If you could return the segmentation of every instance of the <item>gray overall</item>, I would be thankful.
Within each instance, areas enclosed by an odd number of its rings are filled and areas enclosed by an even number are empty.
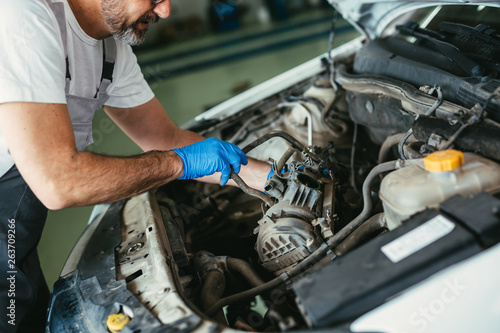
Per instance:
[[[94,97],[95,98],[85,98],[77,96],[69,95],[71,76],[69,72],[68,58],[68,54],[66,42],[66,23],[63,3],[53,3],[49,0],[49,4],[54,12],[58,21],[64,46],[66,62],[66,96],[67,104],[75,136],[77,149],[82,150],[93,142],[92,135],[92,120],[95,112],[102,107],[109,98],[106,92],[112,81],[112,77],[116,55],[116,41],[112,38],[104,39],[104,54],[102,75],[100,85]]]
[[[36,248],[40,239],[48,211],[36,197],[21,176],[17,168],[11,161],[12,166],[2,177],[0,173],[0,309],[0,332],[44,332],[47,307],[49,299],[49,291],[41,270]],[[71,80],[71,75],[69,71],[66,40],[66,23],[63,3],[53,3],[47,0],[57,18],[60,29],[66,55],[66,98],[75,136],[77,149],[82,150],[88,145],[92,143],[92,119],[96,110],[102,107],[108,98],[106,91],[111,82],[116,54],[116,45],[114,39],[110,38],[103,41],[104,45],[103,69],[101,83],[93,99],[69,95]],[[9,244],[9,236],[15,231],[15,260],[12,260],[12,244]],[[13,285],[14,280],[15,294],[9,293]],[[7,309],[14,302],[14,310]]]

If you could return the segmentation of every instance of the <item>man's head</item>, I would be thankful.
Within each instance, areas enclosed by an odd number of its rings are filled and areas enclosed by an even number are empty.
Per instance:
[[[101,13],[105,23],[115,38],[131,45],[137,45],[143,42],[150,23],[154,23],[158,22],[159,18],[167,18],[170,12],[170,0],[163,1],[153,0],[135,0],[131,1],[117,0],[101,0]]]

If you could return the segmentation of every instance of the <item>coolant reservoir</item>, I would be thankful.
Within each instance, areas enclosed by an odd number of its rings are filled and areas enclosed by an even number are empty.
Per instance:
[[[383,203],[388,228],[393,229],[400,225],[403,220],[420,211],[432,207],[437,207],[442,202],[456,194],[467,195],[485,191],[489,193],[496,193],[500,191],[500,165],[490,160],[471,153],[465,153],[455,150],[446,150],[429,154],[422,164],[412,165],[397,170],[387,175],[382,181],[380,191],[380,197]]]

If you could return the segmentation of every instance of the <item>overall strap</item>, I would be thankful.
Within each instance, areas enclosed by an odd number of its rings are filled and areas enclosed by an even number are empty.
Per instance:
[[[103,66],[100,86],[97,91],[95,96],[97,97],[100,92],[105,92],[112,81],[112,76],[117,53],[116,42],[112,36],[103,41]],[[66,62],[66,84],[65,89],[66,95],[68,95],[70,86],[71,76],[69,69],[67,42],[67,28],[65,15],[64,2],[52,2],[52,0],[47,0],[47,2],[54,13],[56,17],[60,31],[64,49]]]
[[[52,10],[57,20],[63,44],[65,54],[66,68],[66,95],[69,91],[69,84],[71,77],[69,70],[69,66],[67,46],[67,29],[65,16],[64,3],[60,2],[52,2],[52,0],[47,0],[48,5]]]
[[[101,82],[95,97],[98,97],[99,92],[106,92],[107,89],[112,82],[113,78],[112,79],[116,57],[117,52],[116,43],[115,39],[112,37],[103,40],[103,66],[102,71]]]

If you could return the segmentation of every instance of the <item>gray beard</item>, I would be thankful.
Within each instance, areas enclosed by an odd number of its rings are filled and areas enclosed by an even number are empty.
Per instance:
[[[119,32],[113,34],[114,38],[132,46],[139,45],[143,43],[145,39],[145,37],[147,30],[142,30],[136,31],[135,28],[135,23],[134,25],[124,30],[120,30]]]
[[[136,30],[136,23],[128,26],[126,24],[125,12],[124,10],[123,1],[119,0],[101,0],[101,13],[106,24],[115,38],[116,39],[130,45],[138,45],[144,42],[145,38],[146,30]]]

